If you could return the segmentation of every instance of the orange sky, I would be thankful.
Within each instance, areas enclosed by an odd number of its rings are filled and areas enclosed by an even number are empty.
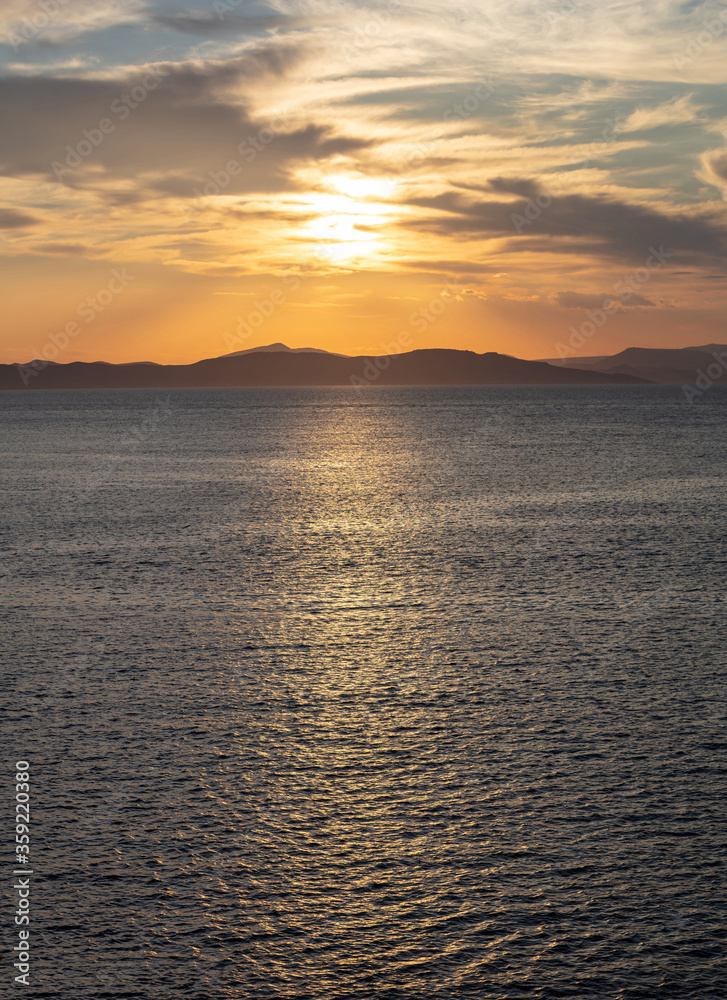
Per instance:
[[[77,360],[186,362],[274,342],[354,353],[379,353],[436,346],[498,351],[529,358],[612,353],[631,345],[675,347],[723,341],[727,242],[724,59],[726,30],[697,42],[701,20],[674,2],[546,7],[494,0],[451,9],[440,3],[355,5],[351,3],[230,3],[182,16],[174,3],[125,0],[67,5],[33,33],[25,28],[36,4],[13,0],[0,13],[3,119],[0,130],[0,218],[3,316],[0,361]]]

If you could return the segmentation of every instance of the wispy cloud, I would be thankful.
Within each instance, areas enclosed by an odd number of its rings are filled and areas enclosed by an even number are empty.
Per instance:
[[[42,3],[37,0],[4,0],[0,13],[0,42],[12,46],[16,51],[22,46],[28,44],[63,45],[76,40],[85,34],[100,32],[119,25],[138,22],[147,5],[143,0],[64,0],[55,0],[51,3]]]
[[[699,122],[701,118],[700,109],[695,106],[689,96],[685,96],[651,107],[640,107],[631,114],[626,121],[619,125],[619,132],[636,132],[649,130],[668,125],[675,125],[687,122]]]

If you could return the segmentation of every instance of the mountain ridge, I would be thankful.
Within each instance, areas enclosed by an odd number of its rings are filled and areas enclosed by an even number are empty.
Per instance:
[[[610,356],[575,357],[562,359],[545,359],[544,363],[563,369],[593,371],[624,375],[628,374],[661,384],[691,384],[712,366],[721,368],[720,372],[705,375],[710,383],[727,384],[727,344],[711,344],[700,346],[680,348],[645,348],[631,347]]]
[[[368,385],[505,385],[644,384],[648,381],[632,376],[558,367],[536,361],[527,361],[491,352],[482,354],[443,348],[418,350],[396,355],[366,355],[351,357],[318,352],[274,351],[252,351],[246,354],[202,360],[189,365],[159,365],[140,362],[115,365],[97,362],[72,362],[68,364],[0,365],[0,389],[194,388],[276,386],[354,386],[358,388]]]
[[[254,353],[308,353],[325,354],[340,357],[350,357],[349,355],[345,355],[338,352],[332,352],[321,349],[308,347],[304,348],[291,348],[281,342],[277,342],[269,345],[251,348],[233,352],[220,356],[226,358],[236,357]],[[208,360],[218,360],[216,359],[205,359]]]

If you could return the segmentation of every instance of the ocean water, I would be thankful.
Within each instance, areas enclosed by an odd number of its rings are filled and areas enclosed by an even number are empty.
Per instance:
[[[714,387],[690,407],[678,387],[365,389],[303,389],[4,393],[0,399],[2,438],[5,754],[9,790],[16,759],[31,763],[32,985],[28,994],[40,997],[414,999],[467,997],[725,1000],[725,772],[727,389]]]

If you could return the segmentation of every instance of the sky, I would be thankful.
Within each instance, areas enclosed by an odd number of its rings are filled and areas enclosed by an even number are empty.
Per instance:
[[[2,302],[0,363],[32,360],[186,363],[275,342],[359,355],[443,346],[537,358],[611,354],[631,346],[674,347],[724,342],[727,266],[727,4],[667,0],[482,0],[460,4],[315,0],[203,0],[191,6],[160,0],[4,0],[0,12],[0,291]]]

